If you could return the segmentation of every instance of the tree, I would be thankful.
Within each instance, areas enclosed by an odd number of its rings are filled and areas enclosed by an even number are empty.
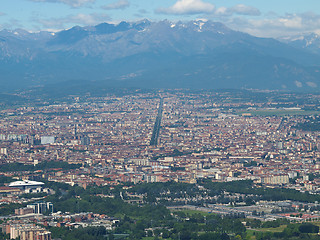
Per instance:
[[[301,224],[298,229],[300,229],[298,230],[302,233],[318,233],[319,231],[319,227],[310,223],[303,223],[305,224]]]

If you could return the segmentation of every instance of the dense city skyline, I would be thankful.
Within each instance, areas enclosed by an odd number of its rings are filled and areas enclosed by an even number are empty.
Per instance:
[[[47,95],[32,96],[26,92],[19,92],[20,101],[3,102],[0,109],[0,200],[3,204],[0,208],[1,224],[0,239],[12,238],[31,239],[24,236],[37,236],[39,240],[62,239],[96,240],[116,237],[120,239],[165,239],[180,240],[244,239],[257,240],[270,235],[267,229],[274,228],[273,239],[296,239],[291,237],[318,239],[320,213],[320,140],[319,93],[287,93],[275,91],[258,91],[238,90],[220,91],[163,90],[119,89],[112,93],[105,92],[99,97],[89,92],[84,95],[71,95],[60,98],[51,98]]]

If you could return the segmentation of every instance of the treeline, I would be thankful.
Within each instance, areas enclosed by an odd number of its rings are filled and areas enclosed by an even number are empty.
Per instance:
[[[0,166],[0,172],[8,172],[27,171],[45,170],[52,169],[56,169],[60,168],[64,170],[75,169],[76,169],[82,166],[78,164],[68,164],[67,162],[49,161],[45,161],[33,166],[35,165],[27,165],[20,163],[12,163],[4,164]]]
[[[253,181],[249,180],[228,182],[213,182],[209,179],[203,179],[198,181],[198,184],[178,183],[174,182],[158,183],[142,183],[135,186],[128,192],[138,194],[146,194],[145,201],[152,203],[162,203],[166,205],[179,205],[179,202],[172,202],[164,200],[166,198],[188,198],[190,199],[197,196],[204,196],[216,197],[213,199],[204,201],[200,199],[196,202],[189,201],[188,204],[199,205],[207,203],[220,203],[239,202],[243,201],[247,203],[247,205],[251,205],[260,200],[278,201],[287,200],[306,202],[313,202],[317,201],[320,202],[320,195],[310,194],[306,192],[304,193],[292,189],[278,188],[255,187]],[[245,194],[245,197],[239,197],[235,199],[231,199],[225,196],[224,192]],[[181,204],[185,204],[184,200]]]
[[[303,123],[298,123],[294,128],[305,131],[320,131],[320,118],[317,116],[313,117],[306,117],[307,121]]]
[[[142,194],[146,193],[155,197],[159,197],[163,195],[175,197],[182,197],[186,195],[190,196],[194,196],[203,192],[199,190],[199,188],[194,184],[183,183],[171,182],[166,182],[162,183],[143,183],[135,185],[134,187],[130,189],[130,192],[138,194]]]
[[[59,183],[59,187],[50,186],[55,189],[56,193],[53,195],[47,197],[46,200],[53,203],[56,211],[75,213],[82,212],[90,212],[109,215],[110,216],[120,216],[139,217],[151,220],[151,219],[159,221],[171,218],[170,211],[165,207],[161,205],[153,205],[147,204],[141,207],[124,202],[120,197],[119,189],[113,190],[112,191],[107,187],[89,187],[86,190],[77,186],[73,187]],[[113,194],[114,198],[108,197],[102,197],[97,194],[110,195],[108,194]]]
[[[73,240],[105,240],[106,230],[104,227],[92,227],[80,228],[69,230],[66,228],[51,227],[50,230],[54,239]]]
[[[211,191],[218,192],[223,190],[234,193],[251,194],[259,196],[259,199],[262,200],[277,201],[288,200],[306,202],[311,202],[320,201],[320,195],[310,194],[306,192],[304,193],[300,192],[296,190],[283,188],[277,188],[255,187],[253,186],[253,182],[250,180],[238,181],[222,183],[218,182],[213,182],[207,179],[202,180],[198,183]]]
[[[303,123],[300,123],[295,126],[296,129],[299,129],[305,131],[320,131],[320,122],[307,122]]]
[[[109,215],[110,216],[121,216],[126,215],[132,217],[137,217],[142,218],[146,220],[162,221],[171,218],[170,211],[165,207],[161,205],[152,205],[148,204],[144,206],[140,207],[125,202],[119,199],[108,198],[104,198],[96,196],[90,196],[81,196],[77,198],[73,197],[64,199],[63,198],[55,201],[49,197],[46,199],[53,202],[56,210],[64,212],[78,213],[79,212],[90,212]]]

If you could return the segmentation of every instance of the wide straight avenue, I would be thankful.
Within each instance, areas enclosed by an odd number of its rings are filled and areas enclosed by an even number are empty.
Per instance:
[[[158,143],[159,134],[160,130],[162,117],[163,107],[163,100],[161,97],[159,105],[158,112],[155,123],[151,139],[150,144],[152,146],[156,146]]]

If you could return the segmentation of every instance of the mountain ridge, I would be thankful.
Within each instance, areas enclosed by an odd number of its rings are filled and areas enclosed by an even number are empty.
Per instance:
[[[2,75],[0,83],[8,89],[24,88],[62,82],[75,79],[94,80],[104,81],[106,85],[120,87],[124,86],[158,88],[228,88],[232,87],[241,88],[279,89],[292,90],[317,90],[320,85],[319,70],[320,54],[295,45],[290,42],[283,42],[269,38],[258,38],[245,33],[232,30],[221,23],[207,21],[171,22],[167,20],[156,22],[145,20],[136,22],[122,22],[118,24],[102,23],[95,26],[82,27],[78,26],[55,33],[48,32],[30,33],[22,29],[13,31],[4,30],[0,31],[0,71]]]

